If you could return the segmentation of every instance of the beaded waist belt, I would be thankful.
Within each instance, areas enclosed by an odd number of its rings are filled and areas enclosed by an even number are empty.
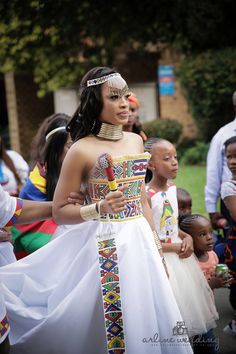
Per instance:
[[[140,199],[132,200],[127,201],[126,208],[123,212],[116,214],[109,214],[109,219],[108,216],[106,214],[102,215],[101,215],[99,220],[103,222],[109,221],[113,222],[126,221],[135,219],[142,216],[143,215],[141,203]]]

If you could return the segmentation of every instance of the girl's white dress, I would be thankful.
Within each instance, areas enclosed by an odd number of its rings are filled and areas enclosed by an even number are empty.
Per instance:
[[[100,222],[92,221],[69,227],[67,231],[45,246],[27,257],[13,264],[3,267],[0,271],[0,278],[3,284],[5,300],[11,325],[10,340],[12,347],[11,354],[85,354],[126,353],[131,354],[174,353],[193,353],[188,338],[182,325],[182,319],[160,257],[155,245],[150,227],[142,213],[140,198],[149,154],[143,154],[136,156],[126,156],[114,158],[115,166],[115,174],[119,184],[129,186],[126,195],[128,200],[125,212],[118,215],[110,215],[110,219],[103,217]],[[89,183],[89,194],[93,202],[102,199],[108,191],[108,184],[103,171],[96,165]]]
[[[199,266],[196,258],[194,254],[187,258],[182,259],[174,252],[166,252],[165,254],[169,275],[169,279],[178,305],[186,326],[188,330],[189,336],[192,336],[205,333],[216,326],[215,320],[219,319],[215,306],[213,293],[206,280],[204,275]],[[178,209],[176,187],[173,183],[169,182],[167,192],[159,191],[148,186],[146,187],[147,192],[151,199],[151,204],[156,228],[162,242],[165,243],[181,243],[182,241],[178,235]]]

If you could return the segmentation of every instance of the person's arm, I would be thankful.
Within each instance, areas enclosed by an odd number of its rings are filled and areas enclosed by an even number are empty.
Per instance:
[[[16,220],[15,224],[20,224],[27,223],[44,220],[48,219],[52,217],[52,202],[41,202],[26,200],[22,200],[23,204],[22,206],[22,210],[19,216]]]
[[[145,187],[144,185],[141,192],[141,201],[143,212],[144,217],[146,218],[153,232],[154,241],[155,241],[158,251],[162,259],[163,265],[165,269],[167,275],[168,277],[168,272],[164,256],[163,249],[163,244],[161,244],[158,234],[157,234],[155,225],[151,208],[148,201],[146,192]]]
[[[228,209],[233,220],[236,222],[236,195],[230,195],[232,196],[228,196],[224,198],[224,202],[227,208]]]
[[[217,220],[223,216],[217,211],[217,201],[219,197],[222,178],[223,161],[222,148],[222,144],[221,142],[222,138],[222,134],[220,130],[213,138],[211,142],[207,157],[206,176],[205,197],[205,201],[206,209],[209,214],[212,224],[213,228],[217,228]]]
[[[236,222],[236,184],[232,181],[227,181],[229,182],[224,182],[221,187],[221,197],[223,200],[233,220]]]

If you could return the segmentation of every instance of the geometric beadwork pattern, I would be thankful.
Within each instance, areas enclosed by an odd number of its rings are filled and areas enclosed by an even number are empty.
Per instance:
[[[129,187],[124,192],[127,203],[125,211],[118,214],[109,214],[109,218],[104,214],[101,215],[101,221],[119,221],[133,219],[142,216],[141,194],[144,183],[148,161],[151,154],[145,153],[137,156],[132,156],[113,157],[113,169],[116,181],[119,187],[124,186]],[[105,198],[106,194],[110,191],[106,175],[103,168],[98,165],[95,165],[92,175],[89,180],[88,190],[89,196],[92,202],[96,202]]]
[[[6,315],[2,320],[1,322],[0,320],[0,338],[4,336],[4,335],[7,331],[9,327],[9,323]]]
[[[23,200],[18,198],[16,198],[16,207],[15,212],[11,219],[10,219],[6,225],[6,227],[11,226],[15,224],[22,211],[23,204]]]
[[[125,353],[125,345],[122,313],[120,293],[119,276],[118,262],[116,245],[115,242],[115,238],[111,238],[107,240],[98,241],[99,263],[100,269],[101,287],[102,291],[105,326],[107,342],[107,352],[110,354],[121,354]]]

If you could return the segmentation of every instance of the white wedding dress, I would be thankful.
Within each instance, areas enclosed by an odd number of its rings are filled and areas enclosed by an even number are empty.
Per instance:
[[[4,295],[11,327],[10,340],[12,346],[11,354],[96,354],[114,353],[143,354],[163,353],[190,354],[192,350],[186,334],[179,333],[176,329],[183,322],[160,257],[154,242],[152,232],[148,223],[142,215],[140,196],[144,181],[149,154],[142,154],[135,156],[114,157],[116,179],[120,186],[126,184],[130,187],[125,193],[128,201],[126,211],[119,215],[103,216],[100,222],[91,221],[69,227],[64,233],[48,244],[34,253],[23,259],[0,269],[0,279],[3,285]],[[103,170],[95,166],[88,187],[90,197],[93,202],[104,198],[109,189]],[[97,235],[102,236],[97,241]]]

